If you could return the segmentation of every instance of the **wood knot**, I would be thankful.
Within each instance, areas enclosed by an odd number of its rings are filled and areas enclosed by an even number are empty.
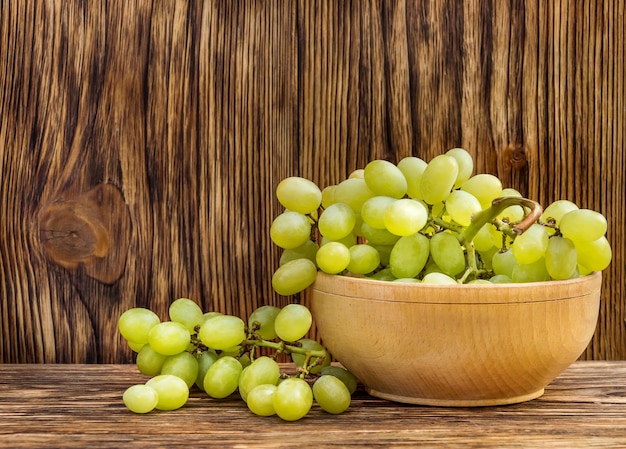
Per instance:
[[[44,249],[49,257],[56,263],[68,269],[75,269],[83,265],[88,275],[104,283],[110,284],[116,281],[123,273],[130,240],[130,215],[120,190],[111,184],[100,184],[86,193],[74,198],[62,198],[43,208],[39,216],[39,235]]]
[[[502,160],[505,165],[517,170],[521,169],[527,166],[527,157],[523,147],[521,144],[509,144],[504,150],[502,154]]]

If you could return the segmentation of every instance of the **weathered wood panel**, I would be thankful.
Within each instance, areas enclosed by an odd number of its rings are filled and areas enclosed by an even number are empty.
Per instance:
[[[2,176],[0,187],[0,360],[7,362],[116,362],[129,360],[130,353],[116,335],[116,316],[133,305],[149,306],[164,317],[170,301],[183,295],[197,299],[204,307],[245,316],[260,304],[285,304],[289,299],[272,294],[270,276],[279,254],[268,238],[269,223],[280,209],[272,193],[281,178],[299,173],[323,185],[337,181],[375,157],[396,161],[409,154],[428,159],[454,146],[463,146],[476,157],[478,171],[497,174],[508,185],[545,204],[563,197],[606,214],[615,260],[605,275],[599,326],[585,358],[626,359],[624,234],[625,56],[624,6],[622,1],[574,2],[513,1],[509,2],[367,1],[247,1],[153,2],[148,0],[83,2],[52,0],[45,2],[4,1],[0,6],[0,165]]]

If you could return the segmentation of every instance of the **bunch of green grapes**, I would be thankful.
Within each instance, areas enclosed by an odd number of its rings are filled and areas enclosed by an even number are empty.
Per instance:
[[[133,308],[126,311],[119,318],[118,327],[121,335],[136,353],[136,366],[140,372],[150,377],[145,383],[131,386],[123,393],[123,403],[134,413],[147,413],[153,410],[175,410],[186,404],[192,388],[200,389],[212,398],[225,398],[237,392],[253,413],[262,416],[276,415],[289,422],[305,417],[315,402],[328,413],[341,413],[348,408],[357,384],[356,378],[342,367],[330,364],[331,358],[326,349],[317,341],[306,338],[312,323],[311,313],[304,305],[290,304],[284,307],[262,306],[251,313],[246,324],[240,317],[213,312],[203,313],[199,305],[187,298],[179,298],[169,306],[169,321],[163,321],[151,310],[144,308]],[[297,374],[290,376],[282,372],[274,357],[280,353],[290,354],[297,367]],[[260,346],[274,351],[273,356],[258,355]]]
[[[279,266],[272,276],[273,289],[281,295],[292,295],[304,290],[314,282],[318,271],[392,281],[434,283],[495,283],[563,280],[603,270],[609,265],[613,254],[606,236],[608,222],[603,215],[565,200],[556,201],[543,211],[537,203],[524,198],[513,188],[505,188],[496,176],[489,174],[475,174],[472,156],[463,148],[454,148],[428,162],[416,157],[406,157],[396,164],[383,160],[372,161],[337,184],[320,189],[314,182],[301,177],[287,177],[277,186],[276,196],[285,210],[271,223],[270,238],[282,251]]]

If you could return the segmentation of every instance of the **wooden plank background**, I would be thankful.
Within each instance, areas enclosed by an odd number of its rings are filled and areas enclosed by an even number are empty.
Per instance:
[[[599,327],[583,358],[626,359],[624,230],[626,203],[624,172],[626,98],[624,3],[620,0],[590,1],[421,1],[401,0],[149,1],[8,0],[0,3],[0,339],[0,362],[127,362],[132,356],[116,334],[117,316],[131,306],[148,306],[164,317],[169,302],[182,295],[196,299],[206,308],[247,316],[256,306],[309,298],[282,298],[271,292],[270,277],[280,254],[267,237],[270,222],[280,209],[272,191],[283,177],[302,174],[323,186],[337,181],[375,157],[396,161],[411,154],[427,159],[458,145],[474,154],[478,171],[497,174],[506,184],[545,204],[563,197],[607,215],[614,260],[605,273]]]

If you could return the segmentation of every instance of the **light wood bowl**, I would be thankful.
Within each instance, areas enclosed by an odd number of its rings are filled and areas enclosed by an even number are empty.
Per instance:
[[[594,333],[598,317],[601,285],[601,272],[572,280],[522,284],[466,285],[441,285],[402,283],[329,275],[319,272],[312,288],[312,313],[322,341],[334,357],[357,376],[371,395],[399,402],[443,406],[485,406],[517,403],[540,397],[549,383],[582,354]]]

